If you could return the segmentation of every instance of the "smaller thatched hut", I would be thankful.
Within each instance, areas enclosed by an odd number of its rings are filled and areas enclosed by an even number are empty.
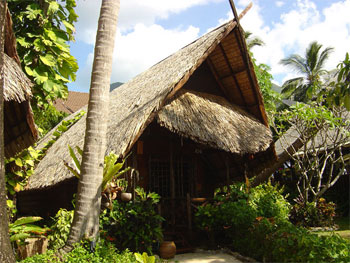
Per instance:
[[[12,28],[12,23],[10,14],[7,8],[4,52],[5,50],[4,59],[4,128],[5,157],[13,156],[20,151],[34,143],[38,136],[30,104],[30,99],[32,95],[31,91],[32,83],[22,71],[18,55],[16,49],[16,40]]]

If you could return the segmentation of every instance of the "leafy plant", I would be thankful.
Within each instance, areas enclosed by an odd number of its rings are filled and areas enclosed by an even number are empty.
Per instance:
[[[134,255],[136,259],[137,262],[142,263],[155,263],[155,256],[150,256],[145,252],[143,252],[142,255],[139,253],[134,253]]]
[[[103,178],[101,187],[102,191],[102,195],[106,201],[102,203],[107,203],[110,208],[112,205],[111,201],[116,198],[118,191],[122,189],[118,186],[117,178],[123,174],[130,170],[130,167],[124,168],[126,169],[121,170],[124,165],[126,158],[121,162],[118,162],[119,157],[114,152],[110,152],[109,154],[105,156],[104,161]],[[79,179],[80,179],[81,164],[79,159],[72,148],[68,145],[69,152],[73,162],[73,166],[64,161],[64,165]],[[83,152],[81,148],[77,146],[76,148],[79,155],[82,157]]]
[[[50,233],[48,236],[49,243],[49,247],[55,249],[61,248],[65,243],[67,241],[70,229],[71,224],[73,220],[74,210],[69,211],[65,209],[61,208],[56,214],[54,218],[53,219],[53,223],[50,228]]]
[[[97,263],[138,263],[133,253],[127,250],[121,252],[117,252],[113,244],[109,242],[102,239],[97,243],[94,254],[90,250],[90,246],[88,242],[82,242],[75,247],[72,251],[67,254],[58,256],[56,251],[52,250],[47,251],[45,254],[37,255],[34,256],[21,261],[23,263],[48,263],[46,262],[55,263],[80,263],[84,262]]]
[[[335,209],[336,205],[332,202],[327,203],[324,198],[320,198],[317,203],[315,202],[309,202],[305,203],[296,199],[296,202],[293,207],[291,211],[290,219],[294,224],[299,225],[306,227],[323,226],[334,226]]]
[[[33,237],[39,237],[44,235],[48,229],[32,224],[38,221],[42,220],[42,218],[40,217],[29,216],[31,217],[22,217],[18,219],[13,223],[9,224],[10,240],[12,242],[19,241],[23,242],[26,238]]]
[[[76,59],[71,55],[68,43],[74,40],[73,34],[75,30],[73,23],[77,21],[77,15],[74,10],[76,4],[75,0],[58,1],[54,0],[49,0],[37,1],[33,0],[21,1],[9,0],[8,6],[12,16],[14,30],[17,41],[17,50],[22,61],[21,62],[25,72],[32,79],[35,84],[33,91],[34,99],[34,107],[48,106],[48,102],[53,101],[57,98],[66,98],[68,91],[66,84],[71,81],[75,80],[78,67]]]
[[[149,193],[147,194],[139,188],[136,192],[135,200],[131,202],[119,202],[116,200],[113,201],[113,206],[111,210],[104,210],[100,218],[101,229],[103,229],[102,234],[109,240],[115,243],[116,247],[121,250],[128,248],[132,251],[137,252],[142,252],[146,251],[150,254],[152,250],[152,245],[162,239],[162,234],[161,223],[164,219],[156,212],[155,206],[159,200],[159,196],[154,193]]]

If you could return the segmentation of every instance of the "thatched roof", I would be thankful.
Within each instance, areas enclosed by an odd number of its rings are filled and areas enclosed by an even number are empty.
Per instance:
[[[251,63],[242,43],[242,31],[237,28],[235,21],[230,21],[203,36],[157,64],[111,92],[110,97],[109,116],[107,140],[107,152],[114,150],[116,154],[125,156],[130,150],[148,125],[152,122],[163,107],[186,83],[197,69],[203,64],[210,65],[211,74],[215,76],[218,87],[231,104],[236,104],[252,115],[261,123],[268,125],[261,95]],[[71,173],[63,166],[63,160],[70,161],[67,145],[83,147],[86,117],[84,117],[64,133],[49,150],[36,169],[34,175],[30,177],[27,190],[49,187],[72,177]],[[261,134],[256,145],[252,147],[253,151],[264,148],[265,144],[260,142],[260,138],[270,138],[268,134]],[[216,145],[221,148],[220,140],[237,140],[238,136],[231,138],[215,138]],[[233,150],[237,152],[245,146],[239,142],[240,146]],[[203,143],[211,144],[214,142],[206,142],[203,139]],[[266,128],[260,131],[268,133]],[[246,153],[252,149],[245,149]],[[208,105],[208,97],[205,101]]]
[[[321,150],[326,147],[330,149],[333,148],[334,144],[335,143],[343,145],[343,147],[350,147],[350,137],[348,137],[345,131],[338,133],[336,129],[330,129],[326,131],[324,129],[317,133],[312,141],[309,141],[305,148],[307,150],[311,150],[316,149]],[[296,127],[292,126],[275,142],[275,146],[276,154],[279,155],[285,151],[292,143],[298,139],[302,132],[303,131],[298,131]],[[350,124],[350,112],[345,110],[341,113],[341,117],[344,121],[344,129],[349,130]],[[304,147],[300,148],[296,154],[304,154]]]
[[[88,104],[89,98],[89,93],[79,92],[74,91],[70,91],[69,90],[67,99],[57,99],[54,103],[55,108],[60,111],[70,114],[74,113],[80,109],[84,106]]]
[[[31,91],[32,83],[23,72],[21,68],[19,58],[16,49],[16,39],[12,29],[12,20],[8,9],[7,8],[6,25],[5,29],[4,58],[4,121],[5,127],[4,131],[5,155],[7,158],[16,154],[34,143],[38,136],[30,104],[30,99],[32,95]]]
[[[189,91],[182,89],[172,101],[161,109],[157,116],[158,123],[171,131],[200,143],[206,144],[214,148],[237,154],[253,154],[265,150],[270,146],[272,139],[272,135],[269,129],[250,114],[244,111],[239,107],[229,103],[226,99],[222,97],[199,92]]]
[[[11,58],[6,54],[4,54],[4,101],[15,101],[19,103],[30,99],[32,95],[31,88],[33,85],[31,82],[23,72],[18,64]]]

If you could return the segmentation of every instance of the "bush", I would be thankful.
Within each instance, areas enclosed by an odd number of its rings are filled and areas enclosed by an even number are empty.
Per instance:
[[[278,221],[283,221],[288,220],[289,215],[290,211],[290,204],[282,194],[284,190],[283,188],[278,189],[278,186],[274,186],[269,183],[263,184],[251,189],[249,197],[249,202],[250,206],[256,210],[258,216],[269,218],[273,218]]]
[[[303,202],[296,202],[291,211],[290,219],[294,224],[306,227],[316,227],[320,226],[322,227],[327,226],[329,227],[334,225],[335,205],[332,201],[327,203],[324,198],[320,198],[317,203],[313,202],[307,202],[306,204]]]
[[[110,243],[106,241],[102,240],[97,243],[96,248],[94,253],[91,253],[89,249],[90,247],[87,242],[83,242],[79,245],[74,248],[71,252],[63,256],[62,262],[56,254],[54,250],[50,250],[44,254],[34,256],[21,261],[21,263],[48,263],[46,262],[55,263],[80,263],[84,262],[99,263],[138,263],[133,253],[127,250],[121,253],[117,253],[115,247]]]
[[[48,234],[49,246],[50,248],[55,249],[61,248],[65,243],[67,241],[70,229],[71,224],[73,220],[74,210],[68,211],[64,209],[61,208],[56,214],[54,218],[53,219],[53,223],[50,228],[51,230],[49,236]]]
[[[102,213],[100,222],[103,235],[108,239],[113,242],[119,250],[129,249],[135,252],[146,252],[151,253],[153,245],[162,239],[162,234],[161,223],[164,219],[156,212],[155,206],[159,201],[159,196],[154,193],[150,193],[146,194],[143,189],[139,188],[135,197],[135,200],[131,202],[123,202],[113,201],[113,208],[110,210],[106,210]]]

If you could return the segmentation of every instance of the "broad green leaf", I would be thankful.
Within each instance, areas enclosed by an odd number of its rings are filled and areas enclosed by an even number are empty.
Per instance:
[[[74,26],[70,23],[66,21],[63,21],[63,23],[65,26],[68,32],[70,29],[71,32],[75,32],[75,30]]]
[[[33,71],[30,67],[26,66],[25,65],[25,70],[28,75],[33,76],[34,76],[34,72]]]
[[[47,54],[43,56],[41,55],[39,56],[41,61],[46,65],[52,67],[56,65],[56,60],[54,56],[50,54]]]
[[[27,41],[26,40],[24,37],[19,37],[21,38],[17,38],[17,43],[22,46],[26,48],[29,48],[30,47],[32,43]]]
[[[59,8],[59,4],[55,1],[52,1],[49,3],[48,12],[49,15],[57,12]]]
[[[19,233],[17,234],[11,235],[10,237],[10,241],[13,242],[19,240],[23,240],[31,236],[29,233]]]
[[[23,163],[21,159],[20,158],[16,158],[15,160],[15,164],[20,167],[23,167]]]
[[[41,52],[45,51],[46,47],[45,46],[40,38],[36,38],[38,39],[35,39],[33,43],[34,43],[34,48],[36,51],[40,51]]]
[[[346,94],[348,95],[345,95],[344,100],[344,105],[347,110],[350,111],[350,94]]]
[[[77,157],[74,151],[71,147],[72,146],[68,145],[70,155],[73,160],[74,163],[76,168],[79,172],[80,174],[81,169],[80,162]]]
[[[27,217],[22,217],[16,220],[14,223],[10,224],[10,227],[14,227],[30,223],[32,223],[42,220],[42,218],[37,216],[31,216]]]

